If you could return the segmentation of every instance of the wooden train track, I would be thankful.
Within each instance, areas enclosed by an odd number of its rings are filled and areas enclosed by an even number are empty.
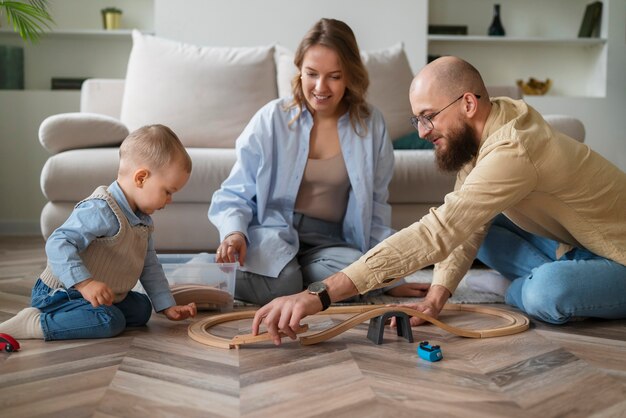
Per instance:
[[[305,345],[316,344],[334,337],[352,328],[365,321],[388,312],[403,312],[410,316],[418,317],[450,333],[464,337],[473,338],[486,338],[510,335],[522,332],[529,328],[529,319],[521,313],[507,311],[501,308],[462,304],[445,304],[443,311],[460,311],[475,312],[498,317],[507,320],[508,324],[495,328],[474,330],[452,326],[423,313],[407,307],[401,306],[369,305],[343,306],[334,306],[316,315],[343,314],[357,314],[335,326],[317,333],[300,337],[300,344]],[[271,340],[267,332],[254,336],[252,334],[238,335],[230,339],[214,335],[209,332],[212,327],[227,322],[253,318],[256,310],[248,310],[239,312],[228,313],[209,317],[191,324],[188,329],[188,335],[197,342],[214,347],[227,349],[238,348],[242,345],[257,342]],[[308,326],[304,325],[295,333],[299,334],[308,330]],[[281,338],[287,335],[281,333]]]

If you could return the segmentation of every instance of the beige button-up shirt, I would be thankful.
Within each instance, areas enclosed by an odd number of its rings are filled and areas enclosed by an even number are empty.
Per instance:
[[[442,206],[432,209],[420,220],[383,241],[343,271],[353,282],[360,293],[377,288],[429,265],[435,264],[433,284],[444,285],[452,294],[471,265],[482,242],[491,221],[497,214],[503,213],[517,225],[528,232],[555,240],[561,243],[554,257],[559,257],[573,247],[581,247],[626,266],[626,174],[587,146],[551,128],[537,111],[523,102],[505,98],[495,98],[485,127],[476,159],[463,167],[458,174],[454,191],[447,195]]]

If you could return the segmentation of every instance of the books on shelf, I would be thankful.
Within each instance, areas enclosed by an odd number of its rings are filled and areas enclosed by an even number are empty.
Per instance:
[[[12,89],[19,90],[24,89],[24,52],[22,47],[4,45],[0,45],[0,89]]]
[[[586,6],[586,8],[581,25],[579,30],[578,37],[583,38],[596,37],[600,37],[600,29],[603,3],[600,1],[594,1]]]
[[[437,25],[430,24],[428,27],[428,34],[433,35],[468,35],[468,29],[466,25]]]
[[[87,78],[62,78],[56,77],[51,79],[51,90],[80,90],[83,83]]]

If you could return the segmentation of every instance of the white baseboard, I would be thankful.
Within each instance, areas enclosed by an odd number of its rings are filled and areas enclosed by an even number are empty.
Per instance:
[[[0,220],[0,236],[41,236],[41,229],[39,221],[17,220]]]

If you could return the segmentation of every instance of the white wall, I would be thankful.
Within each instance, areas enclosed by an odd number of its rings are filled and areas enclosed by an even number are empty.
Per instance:
[[[46,117],[54,113],[75,111],[79,104],[79,96],[77,92],[21,91],[0,91],[0,235],[31,234],[40,234],[39,217],[45,201],[40,188],[39,176],[42,168],[49,154],[39,143],[37,134],[40,123]]]
[[[604,5],[609,8],[603,11],[603,31],[607,30],[609,35],[606,47],[607,59],[606,90],[606,97],[600,98],[562,98],[550,96],[546,97],[529,96],[525,97],[528,103],[535,107],[542,113],[568,114],[578,118],[584,123],[586,131],[586,144],[619,167],[622,171],[626,171],[626,0],[611,0]]]
[[[419,68],[425,64],[426,56],[424,37],[427,23],[427,0],[317,0],[310,2],[294,0],[185,0],[185,7],[181,8],[180,3],[169,0],[155,0],[155,31],[156,35],[202,45],[221,46],[253,46],[277,43],[294,50],[303,36],[316,21],[325,16],[342,20],[351,27],[362,50],[382,49],[403,41],[412,68]]]

